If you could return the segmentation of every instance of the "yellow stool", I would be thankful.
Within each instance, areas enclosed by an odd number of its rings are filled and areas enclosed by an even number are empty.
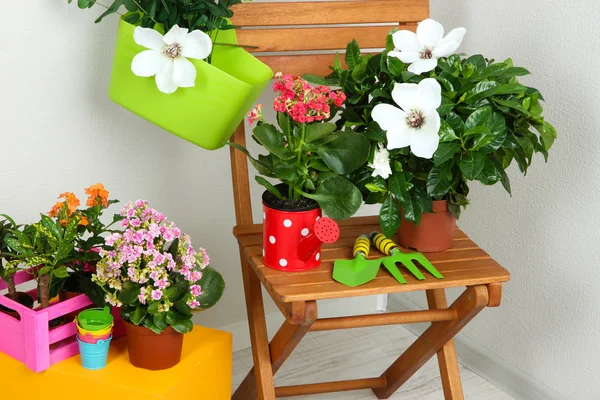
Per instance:
[[[112,342],[109,354],[107,367],[97,371],[88,371],[80,366],[80,357],[76,356],[56,364],[46,371],[37,374],[27,369],[25,365],[8,356],[0,353],[0,373],[3,383],[0,397],[4,399],[17,398],[29,400],[42,398],[68,400],[124,400],[128,399],[143,400],[188,400],[220,400],[231,399],[232,343],[231,334],[195,325],[192,333],[185,335],[183,354],[181,362],[173,368],[162,371],[149,371],[133,367],[129,362],[125,337]]]

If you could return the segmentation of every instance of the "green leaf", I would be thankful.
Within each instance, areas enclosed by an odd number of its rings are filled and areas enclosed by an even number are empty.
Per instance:
[[[527,69],[519,67],[507,67],[503,62],[498,64],[493,64],[487,67],[476,72],[471,78],[476,81],[481,80],[488,79],[493,77],[496,80],[501,80],[512,77],[529,75],[530,73]]]
[[[557,137],[557,133],[555,128],[549,123],[545,121],[543,125],[543,129],[539,132],[541,136],[543,145],[545,150],[548,151],[552,146],[554,142],[554,141]]]
[[[502,146],[506,138],[507,133],[506,122],[504,117],[499,112],[494,112],[487,122],[487,126],[490,131],[490,139],[484,146],[483,142],[476,143],[474,147],[475,150],[479,149],[483,153],[490,153],[496,150]]]
[[[468,104],[472,104],[480,100],[494,95],[509,94],[524,94],[527,88],[522,85],[517,83],[499,84],[494,81],[483,81],[485,82],[480,82],[472,89],[467,92],[465,98],[465,102]]]
[[[134,12],[139,10],[138,3],[137,5],[137,0],[124,0],[123,5],[124,3],[125,8],[130,12]]]
[[[61,242],[58,247],[54,258],[57,263],[66,258],[70,255],[74,248],[74,243],[73,241],[67,242]]]
[[[175,323],[170,325],[175,331],[182,334],[186,334],[192,332],[193,328],[193,323],[191,319],[186,319],[188,320],[179,320]]]
[[[442,120],[440,129],[439,133],[440,139],[440,143],[450,142],[458,139],[458,138],[449,123],[444,120]]]
[[[32,254],[32,249],[28,248],[15,238],[7,237],[8,238],[4,238],[4,242],[13,250],[17,252],[18,254],[25,255],[27,256]]]
[[[198,283],[202,289],[202,294],[195,299],[200,302],[200,309],[207,309],[213,307],[221,298],[225,289],[225,282],[221,274],[210,266],[208,266],[202,271],[203,277]]]
[[[466,130],[471,130],[478,126],[486,126],[489,118],[491,118],[492,112],[491,107],[487,106],[486,107],[480,108],[475,111],[471,114],[470,114],[465,123]]]
[[[117,12],[119,8],[123,5],[123,0],[115,0],[108,8],[108,9],[95,20],[95,24],[101,22],[103,18],[109,15]]]
[[[371,92],[371,96],[374,98],[381,98],[392,99],[391,95],[382,89],[376,88]]]
[[[426,184],[427,194],[433,198],[437,199],[441,198],[447,194],[452,185],[452,175],[449,168],[447,164],[439,166],[434,166],[430,171],[428,175]]]
[[[278,131],[272,124],[260,124],[254,129],[253,133],[261,145],[271,153],[281,159],[288,160],[295,158],[295,154],[284,146],[283,137],[282,133]]]
[[[152,319],[154,323],[159,330],[164,331],[168,326],[166,319],[167,313],[163,312],[159,312],[154,314]]]
[[[129,318],[131,322],[135,325],[139,325],[147,314],[147,311],[145,307],[137,306],[135,310],[130,314]]]
[[[123,290],[119,293],[118,298],[122,303],[127,304],[131,304],[138,300],[136,299],[140,293],[140,287],[130,281],[123,282]]]
[[[334,64],[333,68],[335,72],[339,72],[343,70],[343,68],[339,58],[339,54],[337,51],[334,60]]]
[[[391,51],[395,49],[395,46],[393,40],[393,34],[398,31],[398,27],[394,27],[388,34],[386,38],[386,51]]]
[[[397,58],[388,56],[387,59],[387,63],[388,71],[389,69],[391,75],[395,77],[400,77],[405,70],[406,67],[404,63]]]
[[[78,6],[80,9],[84,9],[91,8],[96,2],[96,0],[78,0]]]
[[[405,202],[410,200],[409,193],[409,186],[404,172],[398,171],[394,171],[388,179],[388,186],[391,193],[401,202]]]
[[[360,134],[350,131],[340,132],[336,139],[323,146],[318,152],[327,166],[333,171],[341,175],[350,173],[364,164],[368,158],[370,150],[370,144],[368,140]]]
[[[336,123],[313,123],[306,125],[305,136],[305,140],[308,144],[316,141],[330,134],[336,130]]]
[[[401,216],[397,203],[394,197],[389,193],[384,200],[381,207],[379,215],[379,221],[384,235],[389,238],[393,236],[398,230],[400,226]]]
[[[504,170],[500,170],[501,177],[501,181],[502,185],[509,194],[512,194],[511,189],[510,181],[508,176]]]
[[[496,183],[502,179],[502,176],[494,164],[492,160],[486,158],[485,161],[484,167],[477,177],[476,179],[485,185],[492,185]]]
[[[41,217],[41,223],[43,227],[47,230],[47,233],[50,233],[54,238],[58,240],[62,239],[62,229],[58,223],[56,223],[46,215],[40,213]]]
[[[356,40],[352,40],[347,46],[345,57],[345,60],[349,70],[353,70],[356,66],[360,64],[362,59],[360,48]]]
[[[433,158],[434,166],[438,166],[443,163],[452,158],[452,156],[461,150],[461,145],[458,143],[440,143],[438,148],[434,154]]]
[[[66,266],[60,266],[60,267],[53,270],[53,275],[58,278],[67,278],[69,275]]]
[[[366,56],[359,64],[357,64],[351,74],[352,78],[357,82],[362,83],[365,78],[367,75],[368,61],[369,61]]]
[[[336,80],[324,78],[316,75],[310,74],[303,74],[302,78],[307,81],[313,83],[317,85],[330,86],[336,85],[337,84]]]
[[[276,187],[268,181],[260,176],[255,176],[255,179],[259,184],[263,186],[271,193],[276,197],[281,200],[284,200],[284,197]]]
[[[153,314],[159,313],[158,312],[159,306],[159,302],[154,302],[148,305],[148,313]]]
[[[185,319],[193,317],[191,312],[190,307],[185,301],[180,301],[176,303],[175,302],[174,307],[181,319]]]
[[[129,13],[123,17],[123,20],[128,23],[133,25],[134,24],[138,22],[140,20],[141,16],[139,13]]]
[[[338,220],[348,218],[355,214],[358,210],[362,202],[362,197],[360,191],[351,182],[344,178],[339,176],[335,176],[322,182],[317,189],[314,194],[303,194],[307,197],[317,201],[325,213],[331,218]]]
[[[476,152],[469,152],[466,156],[462,158],[459,164],[461,170],[465,177],[470,180],[475,180],[484,167],[485,163],[485,157],[482,153]]]
[[[460,116],[453,112],[449,112],[446,117],[445,120],[452,129],[454,131],[454,135],[459,135],[463,134],[466,130],[467,129],[464,122],[463,121]],[[443,129],[443,125],[442,123],[442,127]]]
[[[524,108],[522,104],[518,102],[511,100],[504,100],[496,98],[495,99],[494,97],[493,102],[500,106],[505,107],[507,107],[515,110],[523,114],[528,114],[528,110]]]
[[[163,330],[159,329],[155,324],[151,318],[146,318],[144,321],[144,327],[145,327],[150,330],[156,334],[158,334],[162,333]]]

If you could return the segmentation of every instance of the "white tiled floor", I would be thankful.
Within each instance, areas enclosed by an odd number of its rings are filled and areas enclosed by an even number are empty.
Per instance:
[[[400,326],[355,329],[351,330],[309,333],[275,377],[277,386],[321,382],[379,376],[416,338],[412,333]],[[436,357],[434,357],[419,371],[391,398],[399,400],[444,400]],[[512,398],[471,371],[461,366],[461,373],[466,400],[511,400]],[[233,387],[237,387],[252,366],[252,358],[250,348],[234,352]],[[316,400],[320,399],[343,400],[372,400],[377,398],[369,390],[296,397],[290,399]]]

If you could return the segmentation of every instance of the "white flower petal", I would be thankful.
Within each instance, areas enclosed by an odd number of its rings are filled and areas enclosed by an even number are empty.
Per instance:
[[[166,44],[172,44],[174,43],[183,44],[188,33],[188,28],[181,28],[177,25],[174,25],[169,31],[166,35],[164,35],[163,39]]]
[[[407,63],[412,63],[417,61],[421,59],[419,53],[411,52],[407,52],[389,51],[388,56],[394,57],[400,59],[402,62]]]
[[[417,53],[421,51],[422,47],[417,38],[417,36],[414,32],[406,30],[400,30],[392,35],[393,42],[396,49],[405,52],[412,52]]]
[[[137,26],[134,31],[134,40],[137,44],[150,49],[155,50],[161,50],[166,44],[163,40],[163,36],[157,31],[153,29],[149,28],[144,28]]]
[[[422,59],[410,65],[407,70],[410,72],[417,74],[422,74],[422,73],[431,71],[436,68],[437,64],[437,58],[433,58],[429,59]]]
[[[388,130],[386,135],[387,139],[387,149],[391,150],[394,149],[407,147],[411,144],[412,138],[414,134],[414,129],[408,127],[406,123],[399,124],[393,129]]]
[[[426,78],[421,81],[418,85],[419,92],[418,99],[418,104],[421,109],[437,109],[441,104],[441,87],[439,83],[433,78]]]
[[[159,90],[164,93],[169,94],[174,93],[177,89],[178,86],[175,83],[173,79],[174,61],[170,61],[164,65],[166,66],[156,75],[156,83]]]
[[[454,29],[443,38],[433,51],[433,55],[439,58],[442,57],[446,57],[454,53],[462,43],[463,38],[466,33],[466,29],[461,27]]]
[[[419,102],[420,90],[417,84],[405,83],[400,84],[396,83],[393,89],[391,94],[393,99],[401,108],[407,112],[414,108]]]
[[[212,42],[210,36],[203,32],[199,30],[195,30],[187,34],[187,35],[183,44],[182,43],[183,49],[182,55],[185,57],[197,59],[203,59],[207,58],[210,54],[212,50]]]
[[[196,68],[190,61],[183,57],[174,60],[173,78],[173,82],[179,87],[195,87],[196,72]]]
[[[378,123],[382,130],[387,130],[394,129],[400,124],[404,123],[406,116],[405,112],[391,105],[387,104],[378,104],[373,108],[372,115],[373,120]]]
[[[410,149],[413,154],[418,157],[422,158],[431,159],[433,156],[439,145],[439,135],[430,131],[422,131],[422,128],[413,134],[411,138]]]
[[[440,42],[442,38],[444,33],[444,29],[442,25],[436,21],[432,19],[426,19],[420,23],[417,27],[417,33],[416,33],[418,40],[422,46],[427,47],[433,48]]]
[[[162,55],[159,51],[153,50],[146,50],[136,55],[132,61],[131,69],[134,74],[141,77],[147,77],[154,76],[162,70],[168,62],[167,58]]]

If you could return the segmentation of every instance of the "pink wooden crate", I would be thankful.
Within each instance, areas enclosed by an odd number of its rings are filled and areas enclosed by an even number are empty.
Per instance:
[[[76,335],[77,329],[74,322],[70,321],[50,331],[48,327],[48,322],[54,319],[82,309],[93,304],[88,297],[83,294],[74,298],[61,302],[52,303],[50,307],[43,310],[32,310],[13,301],[4,296],[0,296],[0,304],[18,312],[21,317],[20,321],[7,314],[0,312],[0,351],[22,362],[30,369],[35,372],[41,372],[58,362],[79,354],[79,350]],[[125,331],[118,309],[113,309],[112,313],[115,319],[115,326],[113,332],[114,339],[124,335]],[[15,281],[17,285],[33,280],[33,276],[25,271],[20,271],[15,276]],[[0,278],[0,290],[6,289],[6,285]],[[37,289],[28,292],[37,299]]]

